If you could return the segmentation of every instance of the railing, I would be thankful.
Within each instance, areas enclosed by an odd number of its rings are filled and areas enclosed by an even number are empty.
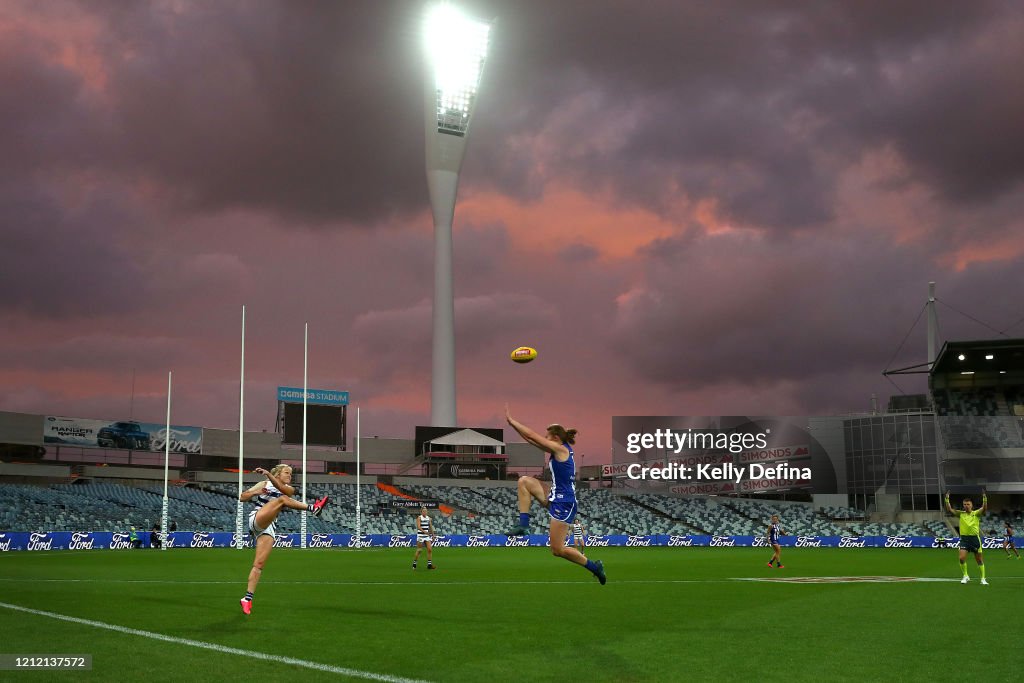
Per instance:
[[[417,466],[421,467],[425,461],[425,456],[421,455],[399,467],[397,474],[403,475],[410,471]]]
[[[66,462],[83,463],[87,465],[125,465],[148,466],[163,466],[165,456],[163,452],[135,450],[92,448],[73,446],[51,446],[46,447],[42,462]],[[170,467],[181,468],[185,466],[185,454],[173,453],[169,457]]]
[[[426,460],[437,459],[442,461],[461,460],[468,462],[481,461],[495,462],[508,462],[508,456],[503,454],[483,453],[462,453],[443,451],[431,451],[418,456]]]

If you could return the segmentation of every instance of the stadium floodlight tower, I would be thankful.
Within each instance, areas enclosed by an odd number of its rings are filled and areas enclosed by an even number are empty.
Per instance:
[[[468,17],[447,2],[428,6],[425,22],[425,44],[429,67],[426,91],[426,170],[434,224],[435,246],[435,280],[433,310],[432,384],[431,426],[456,426],[455,353],[452,226],[460,171],[467,142],[470,123],[475,106],[488,46],[491,25]]]

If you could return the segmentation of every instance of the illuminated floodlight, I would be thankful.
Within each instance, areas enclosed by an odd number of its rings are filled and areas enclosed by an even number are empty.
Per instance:
[[[958,360],[963,361],[965,360],[965,355],[963,354],[959,354],[958,356]]]
[[[425,119],[426,171],[434,225],[434,290],[433,309],[431,426],[456,427],[454,304],[452,227],[461,167],[469,137],[470,123],[478,97],[492,25],[468,17],[447,2],[429,7],[424,22],[424,44],[426,55]]]
[[[994,359],[994,355],[992,354],[988,354],[984,356],[986,360],[992,360]]]
[[[437,132],[459,136],[466,134],[479,87],[489,42],[490,24],[467,17],[449,3],[432,5],[428,12],[425,25],[426,50],[434,81]]]

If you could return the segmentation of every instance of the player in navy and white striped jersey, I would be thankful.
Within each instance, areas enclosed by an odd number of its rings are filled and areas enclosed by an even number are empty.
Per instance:
[[[772,515],[770,524],[767,529],[767,538],[774,551],[772,556],[767,565],[772,568],[773,562],[777,568],[785,568],[781,561],[781,548],[779,542],[780,536],[785,534],[785,530],[781,526],[778,515]]]
[[[276,535],[275,521],[281,510],[285,508],[309,512],[318,517],[328,501],[328,497],[324,496],[312,504],[302,503],[290,497],[295,494],[295,488],[291,485],[292,467],[281,463],[268,471],[258,467],[254,471],[266,478],[241,494],[239,499],[244,502],[252,501],[257,508],[250,512],[248,519],[250,533],[255,537],[256,554],[248,579],[247,592],[240,602],[244,614],[251,614],[253,596],[267,558],[274,546]]]
[[[573,546],[578,550],[580,550],[586,546],[585,535],[586,531],[578,516],[572,524],[572,532]]]
[[[427,551],[428,570],[436,569],[432,563],[432,542],[435,535],[432,521],[427,512],[427,507],[421,506],[420,513],[416,519],[416,537],[417,542],[415,555],[412,565],[413,570],[416,570],[418,558],[422,547],[425,546]]]
[[[552,483],[545,500],[545,491],[540,481],[533,477],[524,476],[519,479],[517,489],[519,512],[519,522],[508,531],[509,535],[522,535],[527,533],[530,521],[530,508],[534,499],[538,500],[548,511],[550,518],[549,541],[552,554],[585,567],[605,586],[606,578],[602,562],[590,560],[579,550],[566,546],[569,529],[575,519],[577,508],[575,493],[575,468],[573,446],[577,431],[558,424],[548,425],[545,437],[511,417],[508,405],[506,405],[506,418],[508,423],[528,442],[549,455],[548,467],[552,475]]]

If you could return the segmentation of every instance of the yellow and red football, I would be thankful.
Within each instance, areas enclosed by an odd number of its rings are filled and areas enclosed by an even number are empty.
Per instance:
[[[537,358],[537,351],[533,348],[525,346],[521,346],[512,351],[510,355],[511,360],[517,363],[528,363]]]

